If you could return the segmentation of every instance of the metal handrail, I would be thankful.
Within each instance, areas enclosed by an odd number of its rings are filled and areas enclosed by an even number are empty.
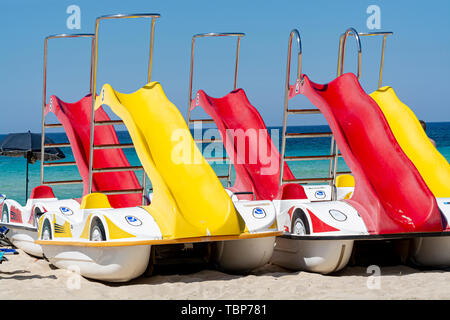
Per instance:
[[[43,78],[43,91],[42,110],[41,133],[41,157],[40,180],[40,184],[44,184],[44,153],[47,146],[45,143],[45,128],[53,128],[62,127],[62,124],[45,124],[45,111],[47,95],[47,63],[48,45],[48,41],[53,39],[72,38],[91,38],[91,53],[93,49],[95,41],[95,34],[56,34],[47,36],[44,41],[44,55]],[[90,81],[90,91],[92,91],[92,62],[91,60]]]
[[[297,44],[297,78],[295,79],[300,79],[301,75],[302,55],[301,35],[297,29],[292,29],[289,35],[288,48],[287,62],[286,69],[285,88],[284,103],[283,122],[282,137],[282,141],[280,161],[280,169],[279,184],[283,185],[284,163],[286,144],[287,118],[288,114],[289,93],[290,85],[291,54],[292,52],[292,41],[295,35]]]
[[[337,75],[338,77],[344,73],[345,52],[346,46],[347,37],[350,35],[355,37],[356,42],[357,46],[358,57],[357,70],[357,78],[360,79],[361,73],[361,60],[362,56],[361,45],[360,37],[357,31],[353,28],[348,28],[345,32],[345,33],[341,35],[339,44],[338,67]]]
[[[196,38],[213,37],[237,37],[236,55],[235,66],[234,79],[234,83],[233,90],[237,90],[237,82],[239,62],[240,50],[240,43],[241,37],[245,36],[245,33],[229,32],[227,33],[208,33],[196,34],[192,37],[191,46],[190,72],[189,79],[189,86],[188,107],[187,122],[189,127],[193,123],[214,123],[214,120],[210,119],[191,119],[191,105],[193,93],[192,91],[193,85],[193,70],[194,64],[195,42]],[[230,162],[228,167],[228,171],[227,186],[230,187],[231,185],[231,177],[232,163]]]
[[[138,14],[125,14],[105,15],[96,18],[95,25],[95,48],[92,53],[92,57],[94,65],[92,76],[92,85],[91,92],[92,96],[90,137],[89,172],[89,179],[88,190],[90,194],[92,192],[93,178],[93,166],[94,144],[94,132],[96,123],[95,122],[95,98],[97,78],[98,60],[98,52],[99,32],[100,22],[104,20],[117,19],[151,18],[151,28],[150,39],[149,60],[148,67],[147,84],[151,81],[153,54],[154,33],[155,25],[155,19],[159,18],[161,14],[151,13],[140,13]],[[142,204],[145,205],[146,178],[146,174],[144,169],[142,188]]]

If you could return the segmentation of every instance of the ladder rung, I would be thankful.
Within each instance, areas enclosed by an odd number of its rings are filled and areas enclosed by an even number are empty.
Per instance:
[[[94,150],[108,149],[119,149],[134,148],[134,145],[131,143],[127,144],[106,144],[96,145],[92,148],[94,148]]]
[[[198,122],[203,123],[215,123],[213,119],[193,119],[189,120],[190,123],[194,123]]]
[[[218,143],[223,141],[220,139],[195,139],[194,141],[197,143]]]
[[[69,147],[71,146],[70,143],[47,143],[49,144],[44,144],[44,148],[48,148],[65,147]]]
[[[309,183],[324,182],[328,182],[333,180],[333,178],[306,178],[302,179],[296,179],[284,180],[283,178],[283,183]]]
[[[223,176],[217,176],[218,179],[229,179],[229,176],[227,175]]]
[[[343,157],[343,155],[341,154],[337,154],[338,159],[339,158]],[[334,155],[331,155],[331,157],[334,157]]]
[[[288,133],[286,134],[286,138],[310,138],[327,137],[331,137],[333,133],[329,132],[318,132],[316,133]]]
[[[45,181],[41,184],[46,185],[56,185],[73,184],[79,184],[83,183],[83,180],[62,180],[60,181]]]
[[[142,193],[143,191],[142,187],[141,189],[129,189],[117,190],[99,191],[95,191],[101,193],[102,193],[106,195],[113,195],[130,194],[135,194]]]
[[[206,161],[226,161],[230,159],[227,157],[208,157],[210,158],[205,158]]]
[[[287,112],[289,114],[321,114],[321,111],[318,109],[288,109]]]
[[[75,160],[70,162],[62,162],[46,163],[44,161],[43,166],[46,167],[52,167],[69,166],[75,166],[76,164]]]
[[[333,155],[322,155],[318,156],[290,156],[284,157],[284,160],[287,161],[303,161],[322,160],[326,160],[333,159]]]
[[[124,124],[122,120],[105,120],[101,121],[95,121],[94,124],[96,126],[114,125],[120,125]]]
[[[114,167],[102,168],[98,168],[92,169],[92,172],[95,173],[115,172],[133,171],[137,170],[141,170],[144,168],[141,166],[128,166],[126,167]]]
[[[336,175],[343,174],[352,174],[352,172],[350,171],[338,171],[337,170]]]
[[[48,128],[58,128],[63,127],[63,125],[59,123],[47,124],[49,123],[43,125],[45,126],[43,127]]]

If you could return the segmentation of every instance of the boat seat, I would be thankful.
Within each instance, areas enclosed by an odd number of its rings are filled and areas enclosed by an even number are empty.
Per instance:
[[[349,174],[344,174],[336,177],[336,187],[355,187],[355,180],[353,176]]]
[[[83,197],[81,202],[80,209],[96,209],[107,208],[111,208],[108,198],[105,194],[99,193],[90,193],[92,194],[88,194]]]
[[[49,186],[42,185],[34,188],[33,189],[30,196],[30,199],[42,199],[47,198],[45,199],[51,198],[55,198],[55,196],[51,187]]]
[[[279,196],[276,198],[283,200],[307,199],[307,196],[302,186],[296,183],[288,183],[282,185],[281,188]]]

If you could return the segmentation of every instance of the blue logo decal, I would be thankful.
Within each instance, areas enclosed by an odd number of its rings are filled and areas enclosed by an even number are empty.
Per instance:
[[[324,199],[326,196],[325,192],[321,190],[319,190],[315,192],[315,197],[318,199]]]
[[[68,215],[72,215],[73,213],[71,209],[66,207],[60,207],[60,210],[63,214]]]
[[[256,218],[264,218],[266,215],[265,211],[263,210],[265,209],[259,208],[254,208],[253,211],[253,216]]]
[[[133,216],[126,216],[125,218],[127,222],[131,225],[135,226],[139,226],[142,225],[142,222],[137,218]]]
[[[449,205],[450,203],[450,202],[444,202],[444,205]]]

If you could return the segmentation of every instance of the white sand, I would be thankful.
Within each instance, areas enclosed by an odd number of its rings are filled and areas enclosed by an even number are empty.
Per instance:
[[[208,270],[186,275],[159,275],[151,277],[141,277],[128,283],[116,284],[103,283],[86,279],[64,270],[53,268],[46,260],[33,258],[20,251],[19,255],[7,255],[9,260],[0,265],[0,300],[5,299],[256,299],[422,299],[450,299],[450,272],[442,270],[421,271],[405,266],[398,266],[381,268],[381,277],[375,278],[363,267],[348,267],[335,275],[325,275],[303,272],[292,272],[273,265],[268,265],[254,272],[250,275],[239,276]],[[379,279],[379,289],[373,287],[377,282]]]

